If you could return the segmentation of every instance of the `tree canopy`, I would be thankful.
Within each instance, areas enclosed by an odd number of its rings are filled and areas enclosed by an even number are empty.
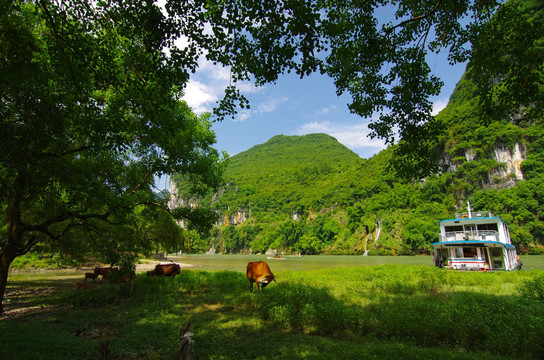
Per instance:
[[[210,187],[219,185],[222,171],[221,156],[212,146],[216,141],[207,115],[196,116],[179,97],[194,65],[189,56],[167,54],[162,51],[173,39],[158,7],[148,3],[63,2],[2,2],[0,14],[0,92],[0,109],[2,129],[0,180],[1,210],[5,222],[0,239],[0,302],[5,289],[9,265],[16,256],[23,254],[40,241],[48,241],[51,247],[76,256],[83,251],[105,254],[104,260],[113,263],[120,261],[120,254],[127,256],[151,247],[150,241],[160,239],[166,242],[181,238],[179,232],[166,230],[168,222],[159,212],[167,210],[152,191],[154,176],[174,172],[185,173]],[[138,220],[142,218],[162,224],[160,236],[154,235]]]

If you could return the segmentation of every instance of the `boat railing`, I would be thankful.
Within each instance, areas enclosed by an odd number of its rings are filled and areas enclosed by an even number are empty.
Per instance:
[[[475,241],[499,241],[499,232],[492,230],[482,230],[478,231],[466,231],[446,232],[444,235],[440,233],[440,241],[444,242],[447,241],[466,241],[470,240]]]
[[[491,212],[487,211],[477,211],[479,212],[464,213],[456,213],[455,216],[456,219],[474,218],[485,217],[492,217],[492,216]]]

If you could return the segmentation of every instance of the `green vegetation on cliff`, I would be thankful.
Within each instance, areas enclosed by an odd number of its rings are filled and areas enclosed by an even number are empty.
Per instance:
[[[497,180],[493,187],[485,182],[496,161],[489,159],[465,161],[456,171],[430,177],[420,182],[408,182],[395,175],[388,167],[393,149],[385,150],[370,159],[360,159],[330,136],[315,134],[301,137],[278,136],[265,143],[231,158],[226,171],[226,185],[220,193],[209,197],[200,202],[215,209],[221,214],[222,222],[212,232],[210,238],[194,241],[194,251],[212,247],[221,252],[262,252],[272,249],[287,252],[349,254],[406,254],[427,253],[437,237],[439,220],[450,217],[470,200],[476,210],[489,210],[504,218],[511,228],[514,241],[523,251],[538,251],[538,245],[542,243],[542,215],[539,210],[544,202],[544,192],[539,190],[544,178],[541,174],[520,182],[516,186],[500,188],[503,180]],[[513,182],[516,178],[508,175]]]

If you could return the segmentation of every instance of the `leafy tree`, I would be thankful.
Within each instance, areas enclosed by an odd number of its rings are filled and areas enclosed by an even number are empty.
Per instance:
[[[409,217],[405,222],[402,235],[405,244],[410,247],[413,253],[424,253],[430,251],[431,247],[430,244],[436,240],[436,222],[421,218]]]
[[[306,254],[310,255],[319,254],[322,248],[322,244],[317,236],[313,234],[303,234],[294,246],[295,252],[300,253]]]
[[[135,214],[139,218],[135,221],[139,233],[143,240],[141,249],[147,253],[153,252],[164,251],[168,253],[176,252],[185,248],[185,244],[187,240],[187,234],[176,222],[169,212],[161,208],[152,208],[140,206],[136,209]]]
[[[406,176],[419,177],[438,170],[436,140],[444,127],[432,115],[431,96],[439,94],[442,83],[427,64],[427,55],[444,51],[448,53],[448,61],[453,64],[470,60],[470,66],[476,70],[473,74],[475,95],[484,107],[497,114],[527,112],[531,118],[541,115],[544,104],[542,93],[542,35],[544,28],[541,1],[513,0],[506,2],[499,0],[476,1],[410,0],[344,1],[310,0],[297,2],[284,0],[223,2],[208,0],[198,0],[190,3],[168,2],[166,7],[171,14],[187,16],[194,23],[184,33],[196,49],[200,44],[206,49],[209,60],[233,66],[233,80],[249,80],[252,73],[257,84],[276,80],[279,73],[293,70],[302,77],[316,71],[329,75],[334,81],[338,94],[349,93],[352,98],[349,108],[354,113],[371,119],[372,137],[380,137],[390,144],[402,139],[396,151],[398,159],[395,163]],[[245,99],[232,87],[227,92],[246,105]],[[211,34],[204,31],[205,25],[211,25]],[[385,14],[385,19],[376,17],[378,13]]]
[[[219,153],[211,147],[216,139],[206,116],[195,116],[186,105],[178,100],[189,73],[196,66],[183,54],[164,54],[161,49],[173,42],[171,27],[157,7],[145,3],[57,2],[1,2],[0,17],[1,65],[0,74],[0,107],[2,132],[0,177],[3,218],[7,220],[0,237],[0,303],[3,298],[10,264],[16,256],[23,254],[40,241],[68,253],[80,254],[90,250],[102,254],[110,262],[121,261],[117,254],[127,254],[150,248],[147,226],[139,227],[139,206],[156,208],[157,214],[146,213],[147,221],[158,220],[154,225],[167,226],[160,209],[166,209],[165,204],[158,201],[151,188],[154,176],[175,171],[187,173],[211,187],[217,186],[222,172]]]

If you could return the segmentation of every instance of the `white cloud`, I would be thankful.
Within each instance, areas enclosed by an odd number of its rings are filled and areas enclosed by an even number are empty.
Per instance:
[[[196,113],[201,113],[206,111],[210,111],[217,105],[217,101],[223,97],[225,89],[231,85],[235,85],[243,94],[254,93],[263,89],[255,86],[248,81],[236,83],[232,83],[230,69],[227,67],[216,65],[202,57],[199,61],[199,67],[194,75],[193,74],[185,90],[185,94],[183,98]]]
[[[234,122],[243,122],[246,120],[250,117],[251,117],[251,110],[243,110],[241,111],[240,111],[235,115]]]
[[[242,122],[250,118],[251,116],[274,112],[279,106],[288,101],[288,97],[280,97],[282,98],[270,99],[260,104],[253,110],[243,110],[239,111],[234,120],[236,122]]]
[[[192,109],[197,113],[201,113],[211,110],[210,104],[214,103],[218,100],[218,96],[214,88],[210,86],[200,82],[196,81],[190,81],[187,86],[185,90],[185,94],[183,98]]]
[[[440,99],[442,100],[438,100],[433,103],[433,108],[432,115],[434,116],[436,115],[442,110],[446,107],[449,101],[448,99]]]
[[[336,138],[341,143],[356,152],[361,153],[369,153],[374,154],[386,148],[384,142],[376,139],[372,139],[367,136],[370,132],[370,130],[366,124],[344,124],[332,123],[329,121],[324,121],[322,122],[312,122],[304,124],[295,131],[295,134],[302,135],[313,133],[326,133]]]
[[[257,112],[260,113],[269,113],[274,111],[281,105],[286,102],[287,102],[288,98],[286,97],[280,97],[282,98],[278,98],[267,100],[267,101],[260,104],[257,108]]]
[[[329,113],[337,110],[337,106],[333,104],[334,105],[317,110],[317,115],[325,115],[329,114]]]

